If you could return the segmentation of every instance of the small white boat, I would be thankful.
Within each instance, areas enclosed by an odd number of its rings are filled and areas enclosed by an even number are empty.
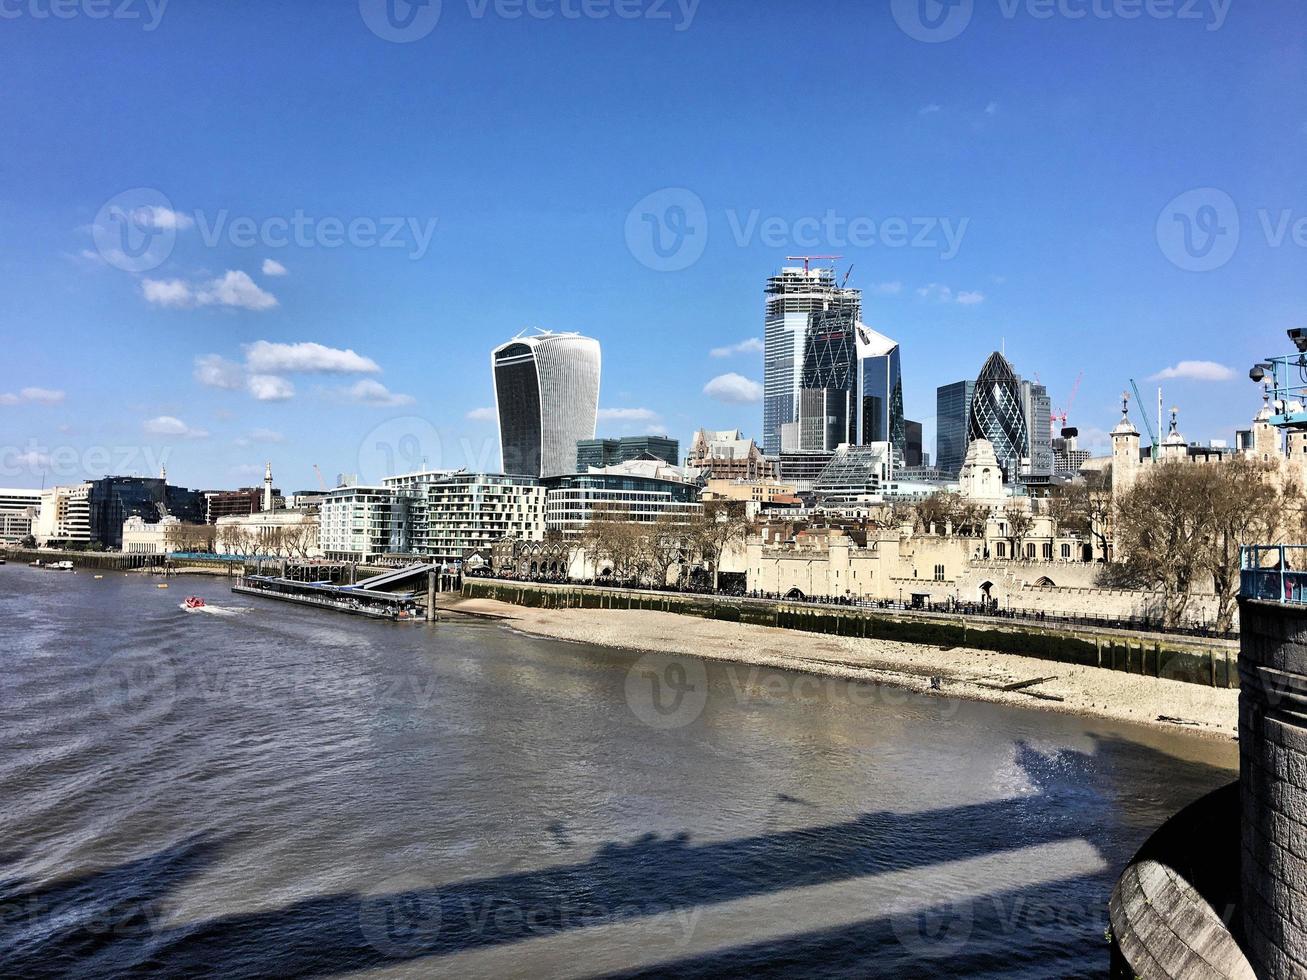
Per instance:
[[[74,570],[73,562],[65,560],[52,563],[46,566],[45,566],[48,570],[73,572]]]

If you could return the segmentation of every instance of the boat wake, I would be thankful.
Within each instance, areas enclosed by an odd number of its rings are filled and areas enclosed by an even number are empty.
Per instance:
[[[207,604],[200,606],[189,606],[185,603],[180,603],[179,609],[190,612],[206,613],[212,615],[226,617],[235,616],[247,611],[248,607],[224,607]]]

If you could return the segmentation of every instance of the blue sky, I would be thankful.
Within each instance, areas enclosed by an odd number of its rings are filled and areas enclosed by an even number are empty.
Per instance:
[[[497,458],[487,351],[526,326],[580,330],[603,342],[602,434],[737,427],[759,436],[761,375],[762,281],[792,253],[837,253],[865,294],[865,320],[903,344],[907,411],[933,431],[934,387],[973,374],[1001,343],[1020,372],[1041,377],[1060,407],[1083,372],[1071,419],[1087,432],[1111,428],[1122,388],[1180,364],[1197,361],[1163,384],[1190,439],[1229,438],[1259,405],[1246,367],[1285,346],[1283,329],[1303,322],[1307,231],[1302,159],[1307,151],[1307,13],[1292,0],[1074,0],[840,2],[581,0],[454,0],[412,9],[401,0],[242,2],[69,0],[57,18],[46,0],[0,2],[0,47],[7,78],[0,104],[0,314],[6,354],[0,386],[0,485],[33,486],[117,471],[154,472],[163,457],[174,482],[205,489],[255,481],[269,458],[284,490],[317,486],[312,467],[376,478],[394,463],[487,466]],[[150,249],[136,259],[113,248],[123,214],[145,224]],[[661,222],[663,255],[652,248],[647,213]]]

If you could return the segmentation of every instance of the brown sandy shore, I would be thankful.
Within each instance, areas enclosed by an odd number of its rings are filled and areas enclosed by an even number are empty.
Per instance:
[[[1227,739],[1237,732],[1238,692],[1108,670],[964,648],[942,648],[881,640],[842,637],[706,619],[656,611],[579,609],[551,610],[522,607],[494,600],[450,597],[441,601],[441,610],[500,618],[513,628],[536,635],[637,651],[687,655],[880,683],[914,691],[1115,720]],[[1044,679],[1019,691],[1001,691],[1002,686]],[[1189,724],[1159,720],[1159,716],[1182,719]],[[939,690],[932,690],[931,677],[941,678]]]

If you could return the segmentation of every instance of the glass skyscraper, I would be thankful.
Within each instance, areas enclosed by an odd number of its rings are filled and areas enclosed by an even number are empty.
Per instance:
[[[881,442],[890,442],[901,458],[906,458],[906,423],[904,411],[900,350],[898,343],[859,322],[857,329],[861,408],[861,426],[859,443],[866,444]]]
[[[964,461],[968,442],[968,427],[976,382],[968,380],[939,387],[937,393],[935,467],[945,474],[956,475],[960,470]]]
[[[601,358],[599,341],[574,333],[542,332],[533,336],[515,338],[492,351],[491,358],[500,434],[502,468],[505,473],[543,477],[575,473],[578,442],[595,437],[600,378]]]
[[[1051,404],[1045,385],[1020,379],[1006,358],[996,351],[985,363],[976,381],[968,422],[968,443],[976,439],[986,439],[991,442],[1007,482],[1021,481],[1030,484],[1048,483],[1051,478],[1053,467],[1051,436]]]
[[[859,290],[840,287],[835,280],[835,269],[826,267],[812,268],[805,266],[785,267],[767,280],[765,292],[763,452],[771,457],[781,453],[781,426],[800,422],[800,395],[808,352],[807,337],[812,316],[832,310],[850,314],[856,322],[861,312],[861,294]]]

